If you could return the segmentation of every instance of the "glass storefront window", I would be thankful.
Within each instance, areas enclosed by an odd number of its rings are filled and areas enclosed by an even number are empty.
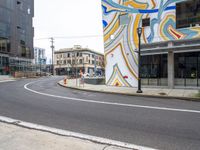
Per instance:
[[[197,78],[197,57],[186,57],[186,78]]]
[[[142,56],[141,59],[141,74],[142,82],[143,84],[152,85],[165,85],[167,84],[166,79],[167,81],[167,55],[165,54],[162,54],[158,55],[154,55]]]
[[[193,52],[189,53],[179,53],[175,54],[175,85],[182,86],[199,86],[198,78],[200,77],[200,58],[200,52]]]

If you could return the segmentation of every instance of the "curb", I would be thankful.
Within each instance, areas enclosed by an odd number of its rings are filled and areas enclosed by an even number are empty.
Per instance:
[[[3,83],[16,81],[16,79],[11,79],[7,80],[0,80],[0,83]]]
[[[28,129],[45,132],[50,133],[61,136],[77,138],[79,139],[86,140],[90,141],[94,143],[102,144],[110,146],[116,146],[114,147],[124,148],[132,150],[158,150],[152,148],[138,145],[122,142],[108,139],[94,136],[78,133],[65,130],[54,128],[37,124],[32,123],[14,119],[2,116],[0,116],[0,122],[7,123],[7,124],[16,125],[16,126]]]
[[[102,93],[113,94],[122,95],[131,96],[144,97],[157,98],[172,99],[184,100],[187,101],[200,102],[200,98],[192,97],[183,97],[169,96],[155,95],[141,94],[143,95],[134,93],[133,94],[129,93],[123,93],[108,91],[102,91],[90,89],[86,89],[70,86],[66,86],[60,83],[60,81],[56,83],[61,86],[61,87],[73,89],[83,91],[93,92]]]

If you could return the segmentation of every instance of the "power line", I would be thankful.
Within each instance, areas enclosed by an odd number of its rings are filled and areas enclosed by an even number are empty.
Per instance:
[[[90,38],[103,37],[103,35],[84,35],[82,36],[56,36],[52,38],[57,39],[75,39],[86,38]],[[38,38],[33,40],[44,40],[51,39],[49,37],[45,37],[43,38]]]

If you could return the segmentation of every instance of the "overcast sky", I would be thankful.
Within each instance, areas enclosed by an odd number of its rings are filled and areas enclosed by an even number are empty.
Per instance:
[[[103,48],[103,38],[102,19],[101,0],[35,0],[35,7],[34,22],[33,24],[35,29],[34,42],[34,46],[37,47],[45,48],[48,59],[51,59],[50,38],[51,37],[55,37],[55,50],[59,50],[61,48],[66,48],[73,47],[73,45],[82,45],[83,47],[87,47],[103,53],[104,49]],[[82,38],[73,38],[75,37],[90,36],[94,34],[94,37]],[[56,38],[58,37],[67,37],[65,38]]]

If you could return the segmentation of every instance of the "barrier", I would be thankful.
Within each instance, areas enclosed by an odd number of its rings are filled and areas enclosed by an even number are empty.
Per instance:
[[[67,82],[67,78],[64,78],[64,83],[66,86]]]

